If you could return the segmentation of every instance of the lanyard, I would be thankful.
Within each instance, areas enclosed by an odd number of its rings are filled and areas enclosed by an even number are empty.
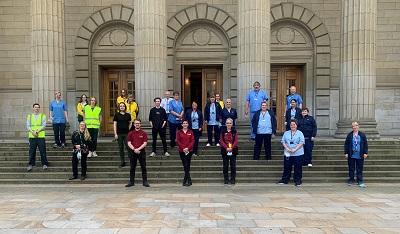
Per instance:
[[[297,132],[297,129],[296,131],[293,135],[291,131],[291,142],[293,142],[293,137],[296,136]]]

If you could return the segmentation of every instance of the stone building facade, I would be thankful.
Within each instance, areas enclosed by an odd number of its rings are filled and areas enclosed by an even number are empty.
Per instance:
[[[341,136],[348,131],[351,120],[358,120],[371,136],[400,135],[400,0],[151,0],[1,0],[0,5],[0,105],[2,112],[0,119],[0,134],[1,138],[25,136],[25,115],[30,112],[32,103],[39,101],[46,113],[55,90],[61,90],[67,103],[72,127],[77,126],[75,106],[80,95],[84,93],[98,98],[103,111],[103,134],[110,131],[110,119],[115,110],[114,101],[121,88],[125,88],[135,96],[141,108],[140,117],[146,119],[154,97],[161,96],[166,89],[180,91],[186,107],[195,99],[203,108],[209,93],[220,92],[224,98],[231,97],[240,114],[240,119],[244,120],[244,100],[254,81],[260,81],[271,97],[271,108],[277,112],[278,122],[282,126],[283,102],[290,85],[297,85],[306,105],[317,119],[320,135]]]

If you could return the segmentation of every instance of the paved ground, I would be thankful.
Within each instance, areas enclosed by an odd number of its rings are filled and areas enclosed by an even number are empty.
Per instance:
[[[10,186],[0,185],[0,233],[174,233],[205,233],[209,234],[218,233],[340,233],[400,233],[400,184],[390,185],[370,185],[365,189],[338,184],[323,184],[305,185],[299,189],[291,185],[285,186],[259,184],[228,186],[214,185],[195,185],[187,189],[177,185],[156,185],[150,188],[139,186],[127,189],[120,185],[66,185]]]

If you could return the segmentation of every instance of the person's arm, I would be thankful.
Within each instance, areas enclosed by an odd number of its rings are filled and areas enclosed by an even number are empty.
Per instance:
[[[299,144],[297,144],[295,148],[294,148],[292,152],[296,152],[298,150],[303,147],[305,140],[304,136],[301,132],[300,136],[300,140]]]
[[[238,146],[238,133],[236,132],[234,139],[234,141],[232,147],[233,148],[237,148]]]
[[[41,124],[41,128],[37,131],[38,133],[45,130],[46,126],[46,122],[47,122],[46,116],[45,114],[41,114],[41,119],[42,117]]]
[[[194,137],[194,133],[192,132],[191,132],[189,144],[188,149],[189,152],[192,152],[193,150],[194,143],[195,141]]]
[[[68,115],[67,106],[64,102],[63,109],[64,107],[64,114],[66,121],[66,123],[69,123]]]
[[[364,140],[363,145],[364,143],[363,148],[363,157],[366,158],[368,157],[368,142],[367,138],[365,134],[363,134],[363,139],[364,137],[363,142]]]
[[[114,136],[116,140],[118,138],[117,129],[117,121],[114,120],[113,123]]]
[[[347,159],[349,155],[349,150],[351,138],[350,139],[350,134],[348,134],[346,138],[344,146],[344,150],[345,158]]]
[[[31,114],[28,114],[27,117],[26,123],[26,127],[28,131],[33,133],[33,131],[31,129]]]
[[[149,113],[149,120],[151,128],[153,128],[153,122],[152,124],[153,116],[153,111],[152,110],[154,109],[151,109]]]
[[[245,113],[246,117],[247,116],[249,112],[250,102],[250,93],[248,93],[246,97]]]
[[[50,104],[49,109],[49,116],[51,122],[53,119],[53,111],[52,102],[50,102],[49,106]]]
[[[219,144],[220,142],[220,146],[226,150],[228,147],[225,142],[224,139],[224,131],[221,131],[220,135],[220,139]]]
[[[303,101],[301,96],[298,94],[298,98],[299,108],[302,109],[303,105]]]
[[[312,123],[313,129],[312,138],[315,138],[317,133],[317,127],[316,122],[314,118],[312,118]]]

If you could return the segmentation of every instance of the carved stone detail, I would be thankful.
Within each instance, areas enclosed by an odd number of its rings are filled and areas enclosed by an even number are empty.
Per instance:
[[[113,45],[118,46],[124,46],[126,43],[128,39],[128,35],[127,32],[119,29],[115,30],[113,30],[110,34],[110,41]]]
[[[211,36],[209,31],[205,29],[201,28],[193,32],[193,41],[194,41],[196,45],[203,46],[207,45],[210,42]]]

